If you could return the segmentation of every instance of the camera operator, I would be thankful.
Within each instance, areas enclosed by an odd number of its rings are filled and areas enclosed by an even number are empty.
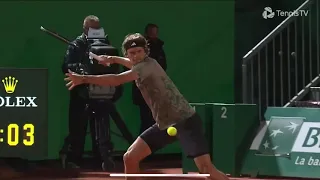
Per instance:
[[[155,24],[147,24],[145,28],[145,38],[147,39],[149,48],[150,51],[149,56],[156,60],[165,71],[166,71],[167,68],[166,57],[163,47],[164,43],[161,39],[158,38],[158,26]],[[132,93],[133,103],[139,107],[140,113],[140,118],[141,122],[140,129],[140,133],[144,132],[145,130],[154,124],[154,122],[151,111],[150,110],[142,96],[140,91],[137,87],[135,83],[133,83],[132,86]]]
[[[89,119],[94,156],[99,159],[102,158],[103,164],[105,169],[110,161],[110,152],[112,149],[112,145],[110,141],[109,130],[109,110],[117,111],[116,110],[113,104],[122,94],[122,87],[109,87],[105,88],[101,87],[95,87],[87,85],[81,85],[70,92],[69,115],[69,136],[65,139],[65,143],[60,153],[63,155],[67,154],[67,163],[73,167],[78,167],[81,163],[84,150],[85,139],[87,132],[87,125]],[[83,34],[78,37],[72,42],[76,46],[69,45],[62,68],[63,72],[66,73],[69,69],[82,74],[93,74],[102,73],[102,72],[95,72],[97,65],[89,58],[88,53],[93,46],[96,43],[89,39],[90,34],[93,35],[98,33],[99,36],[104,35],[104,30],[100,26],[99,18],[95,16],[91,15],[85,18],[83,24]],[[103,37],[106,42],[100,43],[107,49],[111,49],[112,53],[107,55],[117,55],[119,51],[108,44],[107,38]],[[120,66],[112,66],[102,69],[102,71],[112,73],[118,73]],[[101,68],[98,67],[98,71],[101,71]]]

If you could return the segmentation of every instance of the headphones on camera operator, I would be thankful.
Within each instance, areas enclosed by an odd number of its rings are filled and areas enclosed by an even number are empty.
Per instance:
[[[114,47],[110,45],[109,41],[106,34],[105,33],[103,28],[97,29],[95,29],[89,28],[87,39],[88,48],[87,53],[91,52],[97,55],[102,55],[119,56],[118,50]],[[90,84],[88,88],[89,94],[89,99],[98,99],[102,100],[113,99],[116,92],[116,87],[112,86],[102,86],[94,85]],[[116,64],[108,66],[104,66],[100,64],[89,56],[89,60],[90,62],[88,66],[88,68],[89,74],[94,75],[98,75],[112,73],[118,73],[119,71],[120,66]]]

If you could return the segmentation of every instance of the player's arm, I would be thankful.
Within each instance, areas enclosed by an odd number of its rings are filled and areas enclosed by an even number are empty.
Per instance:
[[[128,58],[117,56],[112,57],[114,58],[114,63],[120,64],[128,68],[128,69],[132,69],[133,64],[132,63]]]
[[[131,62],[128,58],[117,56],[112,56],[102,55],[99,57],[103,59],[102,60],[98,60],[99,64],[107,65],[110,64],[114,64],[114,63],[123,65],[124,66],[129,69],[132,69],[133,64]]]
[[[103,86],[116,86],[129,82],[133,81],[137,79],[138,79],[138,73],[134,71],[130,70],[129,70],[119,74],[113,74],[95,75],[86,75],[82,76],[83,80],[82,82],[85,84],[93,84]]]

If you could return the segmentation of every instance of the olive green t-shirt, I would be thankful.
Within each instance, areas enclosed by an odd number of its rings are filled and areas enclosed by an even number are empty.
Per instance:
[[[152,112],[153,117],[160,129],[165,129],[173,125],[182,120],[188,119],[195,113],[194,109],[190,106],[188,102],[179,91],[178,89],[162,68],[157,61],[149,57],[148,57],[132,67],[132,71],[139,73],[139,78],[135,82],[137,86],[140,90],[143,97]]]

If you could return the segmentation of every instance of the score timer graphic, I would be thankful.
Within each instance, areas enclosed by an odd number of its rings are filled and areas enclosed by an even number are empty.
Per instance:
[[[48,117],[47,113],[48,101],[48,69],[4,68],[0,68],[0,116],[1,114],[0,123],[0,157],[15,157],[32,160],[43,159],[47,157],[48,151]]]

